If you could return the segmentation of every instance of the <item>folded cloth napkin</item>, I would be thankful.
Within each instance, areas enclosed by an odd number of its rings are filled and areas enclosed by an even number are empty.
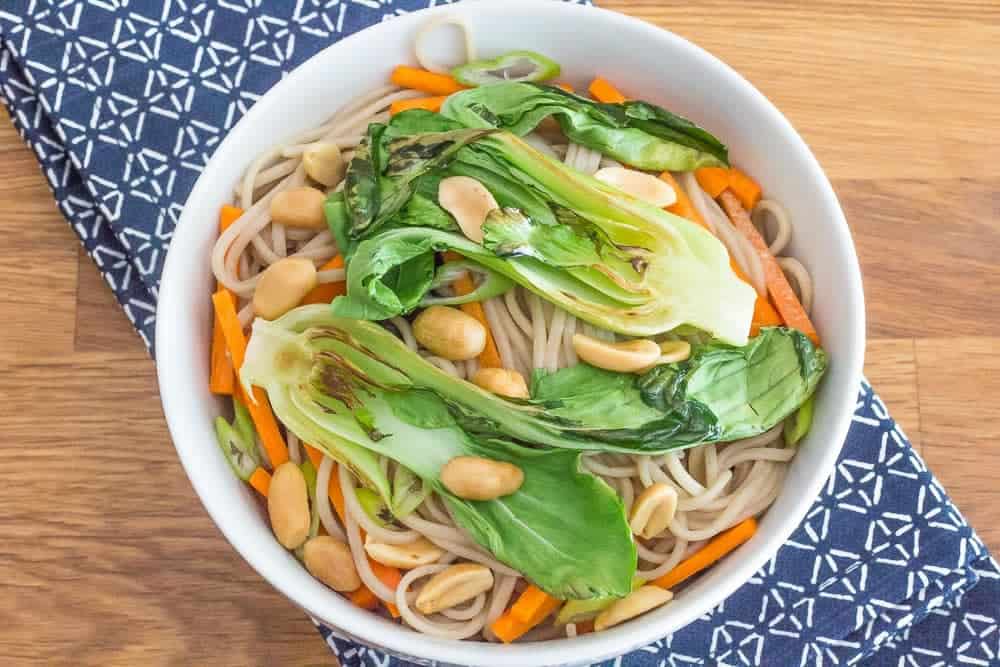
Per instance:
[[[255,100],[293,67],[337,39],[389,17],[435,4],[435,0],[314,0],[254,2],[132,0],[128,3],[7,0],[0,7],[0,93],[19,132],[35,153],[60,207],[151,352],[158,281],[172,231],[191,187],[218,142]],[[867,385],[861,391],[853,426],[833,476],[801,526],[773,560],[723,605],[671,636],[608,664],[631,666],[696,664],[801,665],[855,664],[904,665],[997,664],[1000,651],[1000,570]],[[390,664],[386,656],[336,637],[329,628],[319,628],[345,667]]]

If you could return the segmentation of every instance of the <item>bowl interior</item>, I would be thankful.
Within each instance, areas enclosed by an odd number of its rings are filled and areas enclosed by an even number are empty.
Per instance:
[[[398,18],[343,40],[303,64],[259,101],[221,144],[192,192],[174,236],[163,277],[157,320],[158,368],[165,414],[182,463],[204,505],[231,543],[254,568],[292,601],[342,634],[399,654],[457,664],[505,665],[586,663],[619,654],[673,632],[715,606],[747,580],[776,550],[797,526],[828,475],[847,430],[860,376],[864,339],[864,312],[859,269],[847,225],[830,185],[807,147],[780,113],[760,93],[728,67],[685,40],[647,24],[614,13],[559,3],[510,1],[496,4],[464,3]],[[440,640],[418,634],[359,610],[314,580],[274,539],[264,515],[248,487],[234,478],[214,442],[212,423],[220,404],[207,390],[210,305],[207,296],[215,286],[208,259],[216,236],[216,213],[228,201],[242,172],[257,155],[292,134],[321,123],[346,100],[385,83],[394,64],[412,62],[412,36],[428,17],[442,14],[459,15],[470,25],[480,55],[493,55],[516,47],[541,51],[563,64],[563,79],[582,91],[594,74],[608,78],[628,94],[652,100],[697,121],[729,144],[733,161],[760,180],[768,196],[785,204],[794,224],[792,253],[809,268],[815,281],[814,319],[832,363],[819,391],[814,426],[791,467],[783,490],[752,540],[682,592],[673,604],[605,633],[519,646],[501,646]]]

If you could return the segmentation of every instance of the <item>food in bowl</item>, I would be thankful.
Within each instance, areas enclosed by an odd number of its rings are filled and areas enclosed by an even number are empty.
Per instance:
[[[261,493],[276,537],[317,579],[359,605],[435,637],[513,642],[601,631],[670,602],[673,591],[751,536],[758,516],[778,497],[785,469],[811,422],[812,396],[828,364],[809,316],[813,299],[809,273],[800,262],[783,254],[793,230],[787,214],[751,177],[731,164],[726,146],[709,132],[655,104],[624,98],[609,82],[596,78],[585,97],[558,83],[559,65],[542,54],[521,50],[463,64],[450,73],[400,65],[387,85],[344,105],[329,121],[260,156],[241,179],[234,203],[223,208],[211,264],[220,288],[216,291],[210,386],[215,393],[233,395],[233,417],[215,420],[220,447],[234,472]]]

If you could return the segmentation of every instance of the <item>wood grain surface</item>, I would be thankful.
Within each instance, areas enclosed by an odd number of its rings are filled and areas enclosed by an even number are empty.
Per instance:
[[[0,487],[0,659],[6,664],[189,665],[332,664],[332,658],[305,617],[249,569],[219,534],[196,498],[174,454],[159,408],[153,363],[53,203],[35,161],[5,120],[0,128],[0,424],[4,479]],[[637,16],[688,37],[727,61],[770,97],[800,131],[830,175],[846,210],[862,260],[869,313],[868,375],[932,468],[995,553],[1000,551],[1000,407],[1000,297],[1000,160],[1000,5],[995,2],[797,2],[766,0],[665,3],[658,0],[605,0],[601,5]]]

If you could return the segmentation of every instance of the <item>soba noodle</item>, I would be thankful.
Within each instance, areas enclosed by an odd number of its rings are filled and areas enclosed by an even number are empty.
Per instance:
[[[317,475],[318,488],[326,489],[333,475],[345,499],[345,523],[332,512],[326,493],[318,493],[313,503],[325,532],[348,543],[360,578],[377,597],[398,607],[402,622],[420,632],[451,639],[475,637],[496,641],[488,625],[498,618],[525,580],[481,548],[457,525],[434,493],[428,496],[411,514],[396,518],[397,524],[384,528],[367,515],[357,497],[357,482],[347,468],[324,456]],[[582,465],[618,492],[627,508],[642,490],[656,483],[668,484],[679,494],[676,514],[668,529],[651,540],[637,539],[640,578],[652,579],[669,571],[706,540],[746,518],[761,513],[775,500],[794,450],[784,448],[780,424],[762,435],[735,442],[712,444],[661,455],[586,454]],[[368,123],[385,119],[390,103],[420,94],[388,86],[374,90],[346,104],[324,125],[296,135],[261,155],[248,169],[236,191],[236,200],[246,212],[220,236],[212,252],[212,268],[219,282],[238,296],[241,322],[246,326],[253,315],[249,304],[261,271],[282,257],[306,257],[320,267],[338,252],[331,233],[285,228],[269,219],[269,203],[277,193],[308,182],[301,159],[305,149],[320,143],[333,143],[343,150],[355,149]],[[484,310],[503,365],[528,377],[534,369],[557,370],[577,363],[571,338],[579,331],[613,341],[616,335],[592,327],[519,286],[484,302]],[[494,587],[463,606],[428,616],[411,606],[423,581],[456,560],[482,563],[493,571]],[[676,175],[693,204],[760,292],[764,293],[763,269],[753,247],[733,229],[720,207],[700,189],[690,172]],[[406,544],[423,537],[444,551],[438,562],[408,571],[394,590],[373,573],[360,531],[373,540],[391,544]],[[554,143],[534,132],[527,140],[538,148],[587,174],[618,163],[576,143]],[[788,214],[776,201],[764,199],[753,210],[753,218],[776,255],[786,250],[792,238]],[[406,318],[397,317],[386,323],[407,345],[437,367],[457,377],[471,378],[478,367],[476,362],[451,362],[420,347]],[[812,282],[805,267],[791,256],[778,259],[808,311],[812,302]],[[556,626],[551,622],[526,638],[577,634],[576,625]],[[344,269],[319,271],[319,283],[344,280]],[[298,439],[289,430],[286,435],[292,461],[302,460]],[[433,70],[422,50],[423,39],[418,39],[418,62]],[[465,34],[468,57],[473,56],[465,25],[458,24]]]

